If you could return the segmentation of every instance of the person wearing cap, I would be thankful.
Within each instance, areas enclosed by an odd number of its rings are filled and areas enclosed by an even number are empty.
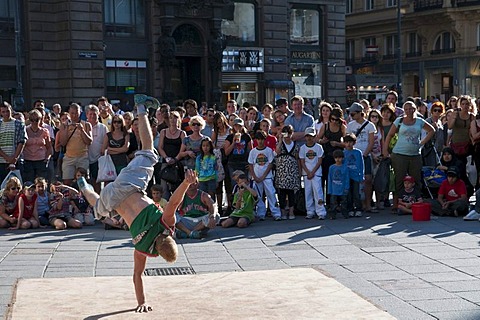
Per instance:
[[[259,194],[259,200],[257,206],[257,210],[256,214],[259,219],[265,218],[266,214],[266,208],[265,203],[263,200],[263,193],[265,193],[269,206],[270,210],[275,221],[281,221],[281,213],[280,209],[277,205],[276,191],[274,187],[272,170],[273,166],[273,162],[275,155],[273,150],[265,145],[265,142],[267,138],[267,134],[263,131],[260,130],[255,133],[255,139],[258,145],[250,151],[248,159],[250,176],[254,181],[254,185]]]
[[[432,212],[437,215],[442,216],[448,215],[461,216],[467,214],[469,207],[469,202],[467,196],[467,191],[465,183],[459,179],[459,171],[457,167],[453,166],[448,168],[447,173],[447,179],[442,182],[439,189],[437,199],[430,201],[432,205]]]
[[[30,181],[24,182],[23,192],[19,191],[18,202],[15,208],[13,215],[16,219],[17,223],[10,228],[10,230],[37,228],[40,226],[39,218],[37,211],[37,196],[34,183]]]
[[[243,119],[239,118],[235,118],[233,122],[233,133],[228,135],[225,141],[224,148],[225,154],[228,158],[227,168],[228,166],[228,172],[232,173],[236,170],[240,170],[245,171],[248,165],[248,160],[249,154],[253,147],[253,142],[244,125]],[[235,184],[235,182],[232,178],[232,188]]]
[[[293,113],[287,117],[285,121],[285,125],[291,125],[294,129],[294,133],[291,139],[296,142],[301,146],[305,144],[305,137],[304,133],[307,128],[314,128],[314,119],[311,115],[307,114],[304,110],[304,100],[302,96],[296,95],[291,99],[291,103],[293,108]]]
[[[415,183],[415,179],[411,176],[408,175],[403,178],[404,188],[403,190],[399,192],[398,215],[407,214],[412,214],[412,204],[424,202],[423,201],[420,190],[416,187]]]
[[[357,140],[355,146],[358,149],[362,152],[364,164],[364,179],[365,198],[363,201],[363,209],[368,212],[379,212],[371,206],[373,189],[372,184],[372,159],[371,154],[374,144],[375,135],[377,130],[374,124],[366,119],[366,115],[363,107],[359,102],[354,102],[347,110],[352,120],[348,123],[346,132],[355,134]]]
[[[303,179],[304,183],[306,211],[307,211],[306,219],[311,219],[316,215],[318,215],[318,219],[323,220],[325,219],[327,213],[324,204],[324,196],[321,183],[322,175],[322,170],[321,166],[324,153],[322,146],[315,142],[316,133],[314,128],[308,127],[304,132],[306,143],[300,147],[299,156]]]
[[[414,178],[418,188],[422,187],[420,183],[422,176],[421,172],[423,163],[421,153],[423,146],[432,138],[435,133],[434,128],[423,119],[417,116],[416,107],[412,101],[406,101],[403,106],[405,114],[404,117],[396,118],[390,129],[383,145],[383,158],[391,157],[392,164],[395,174],[395,190],[398,194],[403,188],[403,177],[408,174]],[[389,149],[390,140],[398,132],[398,139],[390,154]],[[394,196],[394,202],[393,211],[398,210],[398,197]],[[424,131],[427,133],[425,136]]]

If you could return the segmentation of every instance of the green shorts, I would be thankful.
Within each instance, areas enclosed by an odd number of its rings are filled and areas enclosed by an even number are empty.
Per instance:
[[[166,236],[173,235],[174,229],[165,224],[162,218],[162,213],[155,204],[151,204],[142,210],[132,223],[130,227],[130,232],[132,236],[132,242],[134,245],[136,250],[148,256],[155,257],[159,255],[159,254],[155,247],[156,239],[162,234]]]

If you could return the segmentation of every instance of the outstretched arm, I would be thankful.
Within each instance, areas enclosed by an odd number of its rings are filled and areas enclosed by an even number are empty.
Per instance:
[[[188,168],[185,172],[185,179],[175,191],[170,198],[167,204],[164,209],[163,215],[163,219],[166,224],[170,226],[174,226],[176,221],[175,220],[175,213],[177,210],[179,205],[183,199],[186,191],[188,189],[189,185],[197,181],[197,176],[195,172]]]
[[[133,279],[135,290],[136,297],[137,301],[137,305],[136,312],[140,312],[140,313],[152,311],[152,307],[145,303],[145,294],[144,292],[142,276],[145,269],[147,257],[136,250],[134,250],[134,270]]]

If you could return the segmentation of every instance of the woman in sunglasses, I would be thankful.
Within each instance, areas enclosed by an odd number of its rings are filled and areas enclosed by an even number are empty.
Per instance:
[[[34,109],[28,113],[28,117],[30,124],[26,127],[27,139],[23,152],[25,163],[23,173],[23,177],[24,181],[32,181],[37,177],[48,177],[47,170],[50,159],[52,155],[52,146],[49,134],[48,129],[44,128],[39,125],[43,116],[38,110]]]
[[[204,119],[198,115],[190,118],[189,125],[193,132],[189,135],[183,139],[179,154],[177,156],[177,160],[183,159],[183,165],[189,169],[195,170],[195,165],[196,158],[200,153],[202,140],[205,136],[201,134],[201,130],[204,129],[206,124]]]
[[[129,149],[130,141],[130,135],[126,129],[124,120],[122,115],[115,115],[112,120],[110,130],[105,137],[103,143],[103,154],[106,150],[109,155],[110,155],[115,166],[117,176],[122,169],[126,167],[128,163],[128,159],[127,154]]]
[[[342,109],[337,107],[330,110],[328,119],[329,121],[322,125],[318,134],[319,142],[322,146],[324,150],[324,158],[322,162],[322,186],[326,187],[325,186],[330,166],[335,163],[333,156],[333,152],[336,150],[343,150],[343,138],[346,133],[346,126],[343,122],[344,115]],[[323,192],[327,195],[327,204],[329,201],[329,197],[327,192]]]
[[[430,109],[430,117],[426,118],[426,122],[432,125],[435,130],[435,134],[432,139],[422,150],[422,154],[425,166],[434,166],[438,163],[438,159],[440,158],[445,142],[444,136],[447,135],[443,132],[448,129],[448,126],[444,126],[441,119],[443,116],[445,111],[445,107],[443,103],[439,101],[433,103]]]
[[[0,198],[0,228],[8,228],[17,225],[17,220],[13,215],[15,211],[21,191],[22,186],[20,180],[15,177],[11,177],[7,182],[5,188],[1,197]]]

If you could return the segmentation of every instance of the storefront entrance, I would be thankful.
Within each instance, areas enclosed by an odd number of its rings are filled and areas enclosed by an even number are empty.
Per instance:
[[[199,104],[203,101],[205,101],[204,90],[204,86],[202,85],[201,66],[201,57],[176,57],[174,63],[171,82],[174,95],[174,102],[182,102],[187,99],[194,99]]]

